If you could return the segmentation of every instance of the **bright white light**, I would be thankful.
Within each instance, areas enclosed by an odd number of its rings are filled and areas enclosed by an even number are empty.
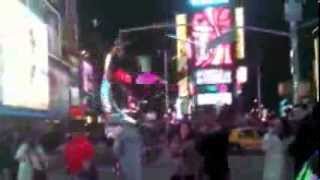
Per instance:
[[[248,71],[247,67],[243,66],[239,66],[241,67],[238,67],[236,75],[237,83],[242,84],[247,82],[248,76]]]
[[[231,105],[232,103],[232,93],[227,92],[225,93],[221,93],[203,94],[199,94],[197,97],[198,106],[199,105],[216,105],[220,106],[227,105]]]
[[[86,122],[87,124],[91,124],[93,121],[93,120],[91,116],[87,116],[86,118]]]
[[[11,0],[6,2],[6,4],[0,7],[0,20],[1,24],[0,33],[0,45],[1,49],[0,54],[1,62],[2,76],[0,81],[2,88],[2,97],[4,105],[27,108],[33,109],[48,110],[49,100],[48,71],[48,42],[47,27],[41,20],[19,1],[15,0]]]
[[[193,6],[201,6],[214,5],[218,5],[225,4],[229,3],[229,0],[190,0],[190,4]]]
[[[208,84],[218,84],[231,83],[232,81],[232,73],[230,70],[218,69],[203,69],[205,70],[200,70],[196,72],[196,83],[197,85]]]
[[[245,33],[243,28],[238,28],[236,31],[237,36],[236,51],[236,57],[239,59],[244,59],[245,57]],[[235,23],[237,27],[241,27],[245,26],[244,9],[243,7],[237,7],[235,10]]]
[[[81,55],[85,55],[87,53],[86,50],[82,50],[81,53]]]
[[[71,87],[70,90],[71,101],[71,105],[76,106],[80,105],[80,91],[78,87]]]

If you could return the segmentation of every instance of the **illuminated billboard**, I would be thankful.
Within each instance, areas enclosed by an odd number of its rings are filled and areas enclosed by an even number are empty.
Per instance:
[[[197,97],[197,104],[201,106],[204,105],[216,105],[220,106],[227,105],[231,105],[232,103],[232,93],[226,92],[224,93],[216,93],[198,94]]]
[[[49,103],[48,70],[48,42],[47,29],[46,25],[18,0],[6,1],[5,5],[0,6],[0,20],[1,24],[0,33],[0,104],[6,106],[40,110],[47,110]]]
[[[177,59],[176,57],[177,63],[177,73],[179,77],[178,86],[178,93],[179,97],[186,97],[190,95],[189,88],[188,67],[188,58],[187,53],[188,41],[187,43],[188,35],[188,28],[187,26],[188,22],[188,18],[186,14],[180,14],[176,16],[176,25],[177,45]]]
[[[236,79],[238,84],[242,84],[247,82],[248,78],[248,68],[245,66],[240,66],[237,68],[236,75]]]
[[[238,59],[244,59],[245,57],[245,32],[243,28],[237,28],[236,31],[236,52],[235,52],[237,60]],[[239,7],[235,8],[235,23],[236,27],[244,27],[245,25],[244,11],[244,7]]]
[[[222,35],[231,31],[234,23],[233,19],[232,11],[228,8],[218,7],[220,8],[207,8],[203,11],[193,14],[191,18],[191,24],[192,26],[190,30],[189,37],[190,41],[194,43],[189,45],[193,47],[188,48],[190,52],[188,52],[189,56],[194,59],[194,63],[195,67],[204,68],[210,66],[226,65],[230,65],[233,63],[232,54],[232,42],[228,43],[223,43],[212,49],[208,49],[208,44],[216,39]]]
[[[196,71],[195,75],[196,83],[197,85],[210,84],[219,84],[228,83],[232,83],[232,72],[231,70],[219,69],[204,69]]]

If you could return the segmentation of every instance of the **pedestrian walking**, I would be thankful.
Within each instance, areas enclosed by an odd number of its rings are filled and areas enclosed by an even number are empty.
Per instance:
[[[172,157],[174,161],[175,167],[175,171],[171,178],[171,180],[196,180],[198,177],[198,175],[201,163],[201,159],[200,156],[196,150],[195,144],[194,133],[192,129],[192,126],[190,122],[182,122],[179,128],[177,133],[170,142],[169,144],[169,148],[171,152]]]
[[[142,180],[142,139],[138,129],[135,125],[127,123],[123,123],[122,125],[119,125],[118,131],[114,138],[114,142],[113,147],[114,152],[117,157],[119,163],[121,174],[120,172],[121,179],[126,180]]]
[[[320,145],[320,140],[319,142],[320,136],[319,130],[320,128],[320,114],[319,109],[320,111],[319,101],[314,107],[312,113],[311,113],[301,120],[300,119],[299,125],[294,142],[289,146],[289,151],[292,156],[293,156],[295,165],[295,176],[297,176],[303,167],[303,166],[310,157],[315,151],[319,149]]]
[[[263,180],[287,180],[292,179],[290,174],[293,170],[293,167],[291,171],[290,164],[288,157],[288,153],[287,152],[289,144],[293,141],[293,137],[289,135],[287,131],[286,123],[282,122],[279,119],[275,124],[271,125],[268,131],[264,137],[262,147],[265,152],[265,159],[263,176]]]
[[[64,150],[64,154],[67,171],[73,180],[96,180],[98,179],[97,170],[94,163],[94,157],[95,153],[94,151],[94,147],[89,140],[85,133],[82,129],[83,128],[79,127],[71,133],[71,137],[69,141],[66,145]]]
[[[230,173],[229,165],[228,160],[228,148],[229,144],[228,143],[229,131],[221,126],[220,124],[215,121],[211,121],[208,125],[210,126],[205,134],[202,134],[198,142],[197,149],[203,158],[204,162],[203,167],[204,174],[211,180],[228,180]]]
[[[44,151],[44,150],[38,140],[40,139],[34,134],[32,134],[32,135],[22,142],[18,149],[16,153],[15,158],[19,163],[18,171],[17,180],[45,180],[47,179],[46,170],[48,166],[48,158]]]

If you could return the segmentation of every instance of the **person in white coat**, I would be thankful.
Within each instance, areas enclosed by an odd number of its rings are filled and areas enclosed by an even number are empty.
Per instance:
[[[15,158],[19,163],[18,173],[17,178],[17,180],[33,180],[35,179],[40,180],[45,180],[46,178],[45,171],[48,165],[47,157],[41,145],[36,142],[35,138],[31,138],[33,139],[29,139],[21,144],[16,153]]]
[[[289,174],[290,174],[290,171],[288,158],[287,151],[289,143],[293,141],[292,137],[288,136],[284,136],[282,135],[284,130],[283,124],[282,122],[278,120],[275,124],[271,126],[269,130],[265,135],[263,139],[263,142],[262,147],[265,152],[265,160],[264,165],[263,180],[288,180],[291,178]]]

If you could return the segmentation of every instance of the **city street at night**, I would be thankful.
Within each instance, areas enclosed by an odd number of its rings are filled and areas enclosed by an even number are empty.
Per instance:
[[[0,15],[0,180],[320,180],[320,165],[319,60],[319,3],[315,0],[141,0],[137,1],[123,0],[1,0]]]

